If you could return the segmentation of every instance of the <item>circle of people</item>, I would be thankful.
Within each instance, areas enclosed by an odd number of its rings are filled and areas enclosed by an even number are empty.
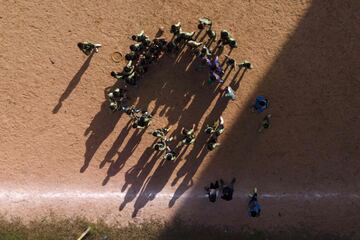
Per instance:
[[[212,21],[207,18],[200,18],[198,22],[198,28],[201,33],[205,28],[208,39],[207,45],[203,42],[197,42],[194,36],[196,32],[184,32],[180,22],[171,25],[170,31],[172,38],[169,42],[162,36],[164,32],[164,28],[160,27],[156,37],[152,40],[142,31],[138,34],[130,36],[135,43],[130,45],[130,52],[125,55],[126,65],[121,72],[112,71],[111,76],[118,80],[124,81],[125,85],[129,85],[136,86],[140,78],[148,71],[148,67],[159,59],[162,54],[167,53],[177,52],[185,46],[189,47],[192,53],[200,59],[201,67],[209,68],[209,76],[208,81],[210,85],[212,82],[223,83],[223,79],[224,71],[219,61],[219,56],[214,53],[214,49],[210,50],[211,43],[217,39],[217,34],[212,28]],[[113,113],[119,111],[131,116],[132,124],[132,128],[146,129],[150,124],[153,117],[147,110],[143,111],[137,108],[133,105],[125,105],[128,98],[128,92],[127,88],[116,88],[108,93],[109,107]],[[157,151],[164,152],[164,159],[171,161],[176,161],[180,148],[184,145],[190,145],[195,142],[195,123],[191,129],[182,128],[181,135],[181,139],[175,147],[171,148],[168,144],[173,141],[174,137],[167,138],[166,136],[171,127],[155,129],[151,134],[159,140],[152,147]],[[210,184],[205,190],[210,202],[215,202],[218,198],[221,191],[221,198],[228,201],[232,200],[233,196],[235,179],[234,177],[228,185],[221,179]],[[207,124],[204,130],[205,133],[210,135],[206,144],[207,150],[212,151],[219,145],[218,138],[224,131],[224,120],[221,115],[212,125]],[[237,42],[227,30],[221,30],[219,38],[217,42],[217,47],[223,49],[227,44],[232,49],[237,48]],[[258,202],[257,188],[254,188],[253,192],[249,194],[249,213],[251,217],[256,217],[260,216],[261,208]],[[252,64],[246,60],[238,64],[229,55],[225,55],[225,60],[226,68],[235,69],[236,66],[248,70],[253,68]],[[90,55],[99,50],[102,44],[87,42],[81,42],[77,45],[84,54]],[[269,100],[263,96],[257,96],[254,103],[251,107],[252,111],[263,112],[269,107]],[[270,122],[271,114],[267,114],[262,121],[258,133],[271,126]],[[236,96],[234,91],[229,85],[224,92],[224,97],[235,100]]]

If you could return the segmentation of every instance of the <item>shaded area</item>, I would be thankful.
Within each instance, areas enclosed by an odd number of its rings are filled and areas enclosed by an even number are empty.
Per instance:
[[[68,86],[64,92],[59,99],[57,104],[52,111],[55,114],[59,111],[62,106],[63,101],[64,101],[69,97],[71,93],[76,87],[80,81],[82,76],[85,72],[89,66],[92,58],[94,54],[94,52],[92,52],[87,58],[86,60],[79,70],[75,75],[70,82]]]
[[[240,113],[232,129],[226,129],[227,137],[209,166],[204,170],[196,190],[215,178],[225,176],[236,176],[242,188],[242,192],[250,191],[256,185],[260,191],[282,193],[327,191],[334,192],[360,192],[360,170],[359,157],[360,129],[356,126],[360,116],[359,98],[360,82],[360,69],[356,67],[359,63],[360,43],[356,40],[360,33],[359,19],[360,1],[314,1],[293,35],[290,38],[257,89],[251,99],[255,99],[255,95],[266,95],[270,100],[270,109],[261,114],[244,111]],[[355,230],[359,218],[356,213],[360,210],[359,201],[345,201],[341,204],[337,203],[337,199],[330,200],[331,212],[318,201],[305,201],[296,198],[294,203],[285,200],[263,200],[266,210],[262,217],[255,223],[246,216],[244,207],[235,207],[234,202],[221,210],[212,205],[204,205],[203,200],[195,201],[186,200],[178,211],[178,215],[199,219],[210,224],[218,221],[211,220],[220,214],[227,217],[222,219],[224,224],[239,226],[248,223],[261,227],[274,226],[274,222],[283,226],[290,224],[303,223],[306,227],[314,225],[330,231],[337,230]],[[259,135],[257,130],[263,117],[270,112],[273,116],[272,127]],[[236,205],[246,206],[246,201]],[[220,168],[222,176],[218,176]],[[237,185],[234,191],[239,191]]]

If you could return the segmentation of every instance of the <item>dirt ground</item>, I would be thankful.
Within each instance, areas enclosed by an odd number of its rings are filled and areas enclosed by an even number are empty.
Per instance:
[[[359,17],[360,2],[353,0],[335,1],[288,1],[284,0],[200,1],[191,0],[179,1],[66,1],[20,1],[11,0],[0,3],[0,38],[2,45],[0,56],[0,182],[0,212],[8,216],[19,216],[25,220],[45,216],[50,212],[67,216],[80,215],[92,218],[102,217],[108,221],[122,223],[143,221],[150,218],[171,219],[176,216],[204,223],[263,229],[304,226],[320,231],[353,232],[359,229],[360,193],[359,135],[360,106],[360,68]],[[238,41],[239,47],[230,53],[238,61],[249,59],[254,65],[254,69],[246,72],[231,72],[223,85],[207,84],[207,72],[196,70],[197,63],[187,52],[165,56],[147,72],[137,88],[130,88],[131,101],[139,107],[154,113],[154,120],[150,128],[145,131],[130,129],[128,116],[110,112],[105,101],[105,91],[116,84],[109,72],[121,70],[125,62],[113,63],[110,57],[115,50],[126,54],[131,41],[128,37],[143,30],[152,38],[160,25],[168,29],[171,24],[181,21],[184,31],[195,31],[198,17],[207,16],[213,20],[215,30],[228,29]],[[182,126],[189,127],[196,123],[198,137],[194,145],[184,150],[178,160],[172,163],[166,162],[150,148],[155,139],[147,132],[159,127],[172,126],[171,134],[178,137]],[[203,186],[221,177],[228,181],[233,177],[237,178],[234,201],[210,203],[204,197]],[[221,114],[225,120],[226,130],[220,138],[221,146],[212,153],[203,148],[207,138],[202,132],[204,125],[217,119]],[[251,113],[248,109],[256,95],[266,95],[270,100],[270,108],[266,111],[274,116],[272,128],[260,135],[256,132],[264,114]],[[248,218],[246,193],[255,186],[259,188],[263,214],[259,219]],[[102,43],[101,51],[88,59],[77,47],[77,42],[86,40]],[[221,96],[222,90],[229,85],[236,89],[237,99],[230,102]]]

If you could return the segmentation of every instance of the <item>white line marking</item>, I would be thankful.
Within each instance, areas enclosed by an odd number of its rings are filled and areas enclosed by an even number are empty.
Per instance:
[[[122,199],[128,197],[133,198],[141,194],[129,194],[126,192],[113,192],[109,191],[99,192],[94,192],[77,190],[55,191],[41,191],[7,190],[0,190],[0,201],[12,202],[27,201],[55,200],[78,199],[96,200],[99,199]],[[332,192],[306,192],[302,193],[259,193],[259,199],[274,199],[301,200],[332,199],[336,198],[349,199],[360,199],[360,194],[348,194]],[[152,198],[153,195],[156,195],[156,199],[169,200],[173,198],[174,194],[172,193],[155,193],[149,192],[145,194],[141,193],[142,197],[147,197]],[[195,194],[191,195],[187,194],[179,195],[174,198],[207,198],[206,194]],[[248,198],[247,193],[237,193],[232,197],[241,199]]]

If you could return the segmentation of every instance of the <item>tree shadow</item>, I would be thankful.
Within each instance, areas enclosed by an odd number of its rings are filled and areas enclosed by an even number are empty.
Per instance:
[[[64,101],[69,97],[71,93],[76,87],[80,81],[82,76],[85,72],[89,66],[92,58],[94,54],[94,50],[87,58],[79,70],[75,75],[70,82],[68,86],[64,92],[59,99],[57,104],[52,111],[54,115],[55,114],[59,111],[62,106],[63,101]]]

